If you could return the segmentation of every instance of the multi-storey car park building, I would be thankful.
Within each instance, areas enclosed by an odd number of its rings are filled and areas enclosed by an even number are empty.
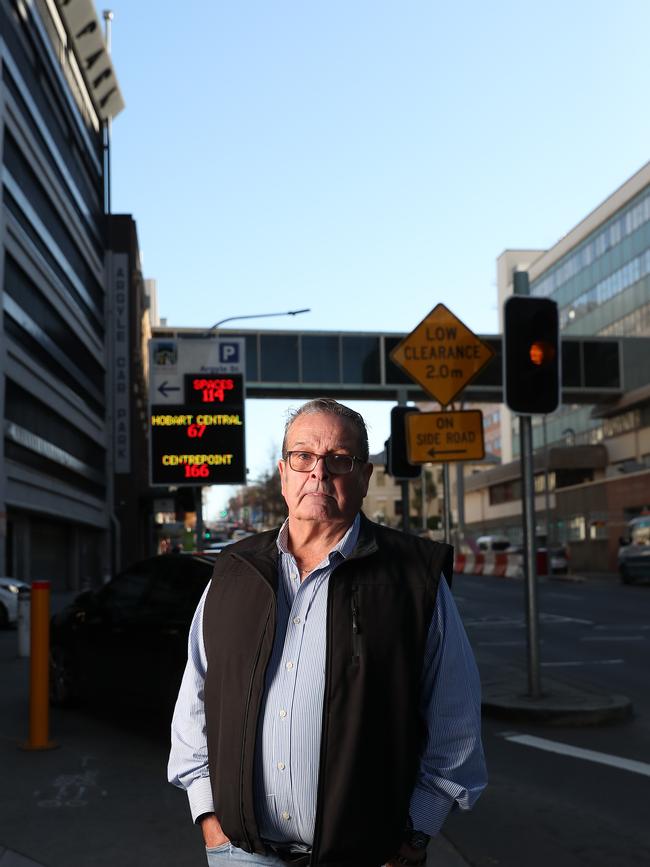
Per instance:
[[[615,568],[618,543],[628,519],[650,509],[650,380],[631,389],[624,381],[625,396],[607,406],[564,405],[554,414],[533,419],[536,458],[537,524],[543,532],[548,521],[550,535],[571,545],[573,567],[600,571]],[[562,335],[641,337],[650,336],[650,166],[649,162],[549,250],[506,250],[498,259],[499,310],[512,291],[514,270],[528,270],[531,295],[549,297],[558,302]],[[471,475],[466,481],[466,517],[468,533],[500,529],[516,539],[520,529],[521,500],[517,425],[509,410],[501,408],[502,466]]]
[[[0,411],[4,424],[0,450],[0,570],[15,577],[52,579],[54,589],[75,588],[96,582],[114,563],[110,532],[113,524],[113,423],[111,417],[113,378],[110,372],[107,310],[105,182],[105,123],[122,109],[122,99],[92,0],[4,0],[0,5],[0,129],[2,200],[0,223],[0,296],[3,313],[0,354]]]

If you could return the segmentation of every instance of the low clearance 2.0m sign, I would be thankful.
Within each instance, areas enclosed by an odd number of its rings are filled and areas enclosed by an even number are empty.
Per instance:
[[[244,390],[242,374],[212,374],[201,373],[184,375],[185,402],[181,404],[160,404],[151,406],[151,484],[181,485],[244,484],[246,479],[244,424]]]
[[[437,304],[412,332],[403,339],[391,352],[391,360],[400,367],[429,394],[443,406],[448,405],[494,356],[492,348],[483,342],[469,329],[444,304]]]

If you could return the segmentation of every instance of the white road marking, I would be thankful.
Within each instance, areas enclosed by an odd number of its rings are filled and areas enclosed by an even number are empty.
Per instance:
[[[636,624],[599,624],[594,626],[594,630],[619,630],[623,631],[628,630],[637,630],[639,631],[650,630],[650,624],[634,625]]]
[[[513,641],[488,641],[478,642],[478,646],[493,647],[523,646],[525,646],[527,642],[522,640],[515,640]],[[544,642],[541,640],[540,644]]]
[[[576,623],[584,625],[593,625],[593,621],[585,619],[563,615],[540,612],[540,619],[549,623]]]
[[[583,601],[583,596],[575,594],[557,592],[543,591],[544,599],[561,599],[562,601],[567,600],[579,601]]]
[[[605,753],[573,746],[568,744],[534,736],[506,732],[502,734],[506,740],[516,743],[555,753],[569,756],[622,769],[650,777],[650,764]]]
[[[584,636],[579,639],[584,642],[590,641],[593,642],[636,641],[646,641],[646,636],[639,635],[627,636],[608,636],[604,635],[602,636]]]
[[[504,616],[495,615],[479,618],[469,618],[464,621],[465,627],[506,627],[525,628],[526,623],[524,618],[508,618]],[[539,615],[540,622],[548,624],[576,624],[592,626],[594,621],[563,615],[541,612]]]
[[[594,660],[572,661],[545,662],[541,662],[541,666],[552,667],[577,667],[587,665],[601,664],[606,665],[617,664],[621,664],[625,661],[622,659],[606,659],[604,660]]]

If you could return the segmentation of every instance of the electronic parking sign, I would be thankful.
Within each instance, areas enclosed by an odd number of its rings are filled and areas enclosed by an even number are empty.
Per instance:
[[[183,341],[152,341],[152,373],[150,417],[151,484],[156,485],[193,485],[244,484],[246,480],[244,421],[245,383],[241,370],[240,353],[235,353],[232,340],[225,346],[210,340],[205,350],[210,352],[201,365],[197,364],[197,348],[195,342],[185,360],[201,368],[198,372],[187,372],[187,364],[183,363]]]

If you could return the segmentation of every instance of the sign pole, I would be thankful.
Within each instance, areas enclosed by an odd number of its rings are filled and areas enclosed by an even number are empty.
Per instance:
[[[410,529],[409,488],[409,480],[403,480],[399,483],[401,484],[402,500],[402,526],[403,532],[408,533]]]
[[[450,519],[450,480],[449,463],[445,462],[443,465],[443,529],[445,542],[449,543],[451,534]]]
[[[428,519],[427,508],[426,483],[426,470],[424,464],[421,469],[421,477],[420,481],[421,485],[421,527],[423,531],[427,531],[427,517]]]
[[[195,508],[196,520],[195,524],[196,540],[196,548],[198,552],[201,552],[203,548],[203,519],[202,496],[202,487],[197,485],[194,489]]]
[[[519,416],[522,485],[524,548],[525,555],[527,640],[528,672],[528,695],[532,698],[541,698],[539,627],[537,596],[537,581],[535,535],[535,503],[532,444],[532,424],[530,416]]]
[[[464,486],[464,463],[459,461],[456,465],[456,483],[457,505],[458,520],[457,525],[457,538],[458,544],[465,537],[465,519]]]

